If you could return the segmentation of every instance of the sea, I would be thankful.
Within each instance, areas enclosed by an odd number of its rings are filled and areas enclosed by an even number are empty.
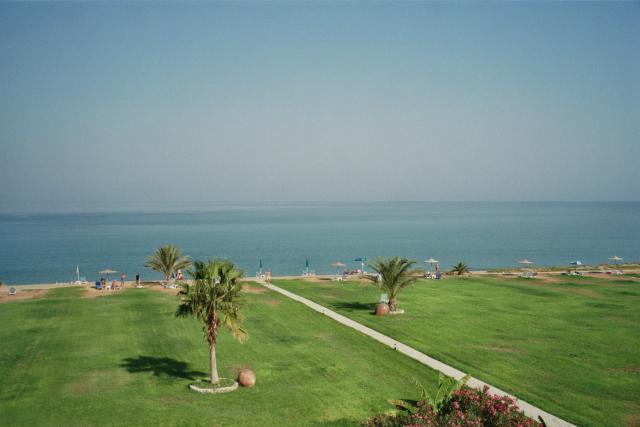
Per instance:
[[[333,263],[344,262],[347,269],[361,268],[358,258],[370,259],[397,255],[415,260],[418,266],[427,267],[422,261],[434,257],[444,270],[459,261],[467,263],[472,269],[515,268],[523,257],[532,261],[534,267],[566,265],[577,260],[587,264],[606,263],[614,254],[630,262],[640,260],[640,203],[630,202],[374,202],[236,203],[192,202],[172,203],[106,203],[5,204],[0,207],[0,280],[6,284],[61,283],[76,280],[76,268],[90,282],[100,279],[99,271],[109,268],[124,273],[131,279],[139,272],[144,280],[160,278],[159,274],[144,267],[145,258],[159,246],[172,242],[194,259],[225,258],[232,260],[250,277],[261,271],[270,271],[273,276],[302,274],[308,261],[310,271],[320,274],[336,273]]]

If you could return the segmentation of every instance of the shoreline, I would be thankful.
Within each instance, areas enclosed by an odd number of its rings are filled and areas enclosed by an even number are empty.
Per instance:
[[[73,282],[52,282],[46,283],[4,284],[0,289],[0,294],[8,294],[11,287],[15,287],[19,290],[38,290],[62,288],[75,287],[81,287],[94,288],[94,282],[89,282],[80,284]],[[522,274],[522,270],[512,269],[505,269],[500,271],[486,270],[473,270],[463,276],[464,277],[482,276],[509,277],[516,277]],[[615,276],[609,273],[610,269],[599,269],[599,267],[593,267],[587,266],[583,269],[578,269],[583,276],[614,279],[634,279],[627,276]],[[325,281],[330,280],[337,276],[334,274],[322,274],[313,276],[295,275],[272,276],[270,280],[292,280]],[[536,270],[537,280],[553,277],[561,276],[571,269],[568,268],[563,270],[558,269],[548,270]],[[626,274],[640,274],[640,266],[637,264],[630,264],[629,267],[618,266],[618,270]],[[162,279],[151,280],[143,281],[140,283],[145,286],[161,286]],[[261,279],[252,275],[251,277],[242,277],[243,282],[259,281]],[[354,281],[363,280],[361,276],[355,275],[347,276],[345,280]],[[135,288],[135,281],[125,281],[125,287]],[[453,278],[458,276],[445,274],[442,279]],[[119,280],[115,281],[119,284]]]

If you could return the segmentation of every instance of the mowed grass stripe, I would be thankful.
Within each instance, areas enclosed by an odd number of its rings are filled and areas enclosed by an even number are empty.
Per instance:
[[[368,284],[353,282],[339,284],[334,282],[276,281],[277,285],[323,305],[385,334],[536,405],[553,414],[580,425],[615,426],[632,423],[640,417],[639,343],[640,305],[638,282],[587,278],[567,278],[552,282],[535,280],[480,278],[448,278],[442,281],[420,282],[400,295],[400,307],[407,311],[403,315],[378,318],[371,314],[380,292]]]
[[[219,368],[222,376],[234,376],[240,367],[250,367],[257,372],[257,387],[217,396],[195,394],[186,389],[191,379],[206,376],[208,368],[208,352],[199,323],[194,319],[175,319],[173,315],[177,302],[173,296],[147,289],[129,289],[124,292],[96,298],[81,298],[81,290],[71,288],[51,291],[45,299],[8,303],[0,305],[0,343],[0,426],[53,425],[77,426],[96,425],[218,425],[222,426],[321,425],[356,425],[370,415],[392,409],[385,401],[389,398],[409,398],[417,396],[411,381],[416,378],[433,390],[437,374],[414,361],[273,292],[246,292],[247,327],[251,338],[241,345],[224,333],[219,336]]]

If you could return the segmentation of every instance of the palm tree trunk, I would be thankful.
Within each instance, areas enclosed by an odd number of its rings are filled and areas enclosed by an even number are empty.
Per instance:
[[[217,384],[219,380],[217,368],[216,350],[217,332],[217,327],[216,314],[215,309],[210,315],[208,321],[208,334],[207,338],[210,346],[210,362],[211,384]]]
[[[211,380],[211,384],[217,384],[219,380],[217,369],[216,350],[216,344],[214,343],[210,345],[210,360]]]
[[[390,311],[395,312],[397,308],[397,302],[396,298],[391,298],[389,301],[389,307]]]

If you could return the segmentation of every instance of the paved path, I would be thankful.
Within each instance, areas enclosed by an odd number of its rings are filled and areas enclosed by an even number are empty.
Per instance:
[[[458,380],[464,377],[464,373],[421,352],[381,333],[352,320],[310,300],[274,285],[262,282],[262,284],[268,288],[303,304],[341,323],[369,336],[378,341],[432,368]],[[527,416],[535,419],[542,418],[548,427],[576,427],[576,426],[544,411],[503,391],[473,377],[466,383],[470,386],[478,388],[482,388],[488,385],[490,393],[502,396],[508,396],[516,400],[519,407]]]

